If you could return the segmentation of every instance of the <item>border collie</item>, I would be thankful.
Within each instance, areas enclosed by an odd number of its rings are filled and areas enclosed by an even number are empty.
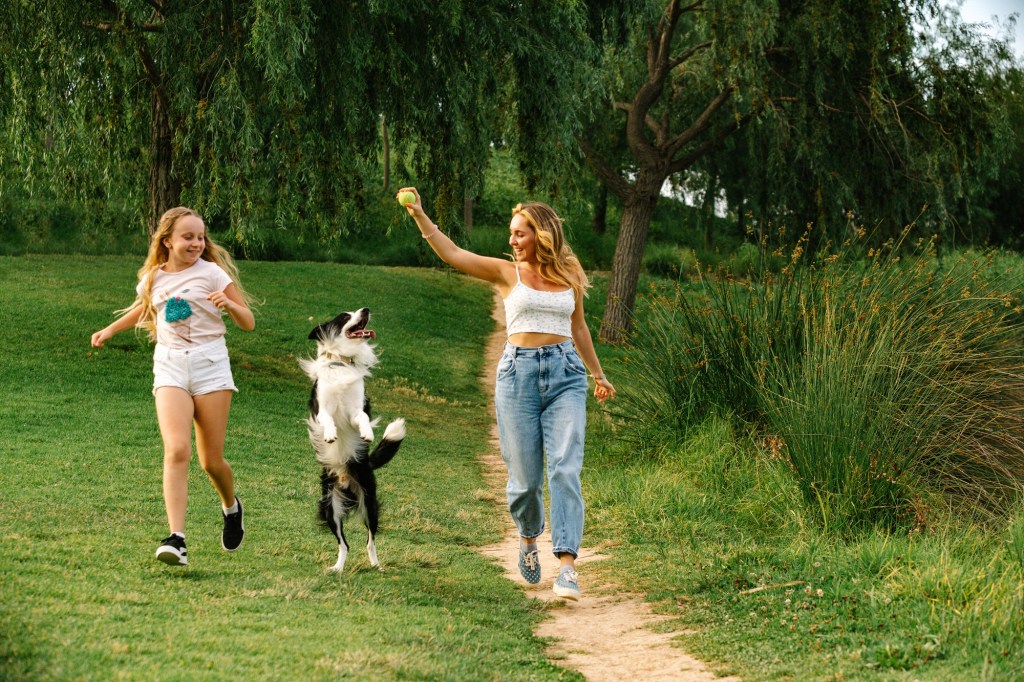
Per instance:
[[[309,403],[308,434],[318,461],[322,465],[321,480],[322,495],[319,506],[320,517],[337,538],[339,546],[337,562],[328,570],[339,572],[343,571],[349,548],[343,530],[343,519],[357,509],[368,531],[367,548],[370,564],[379,567],[374,538],[378,528],[379,512],[375,471],[389,462],[396,454],[406,433],[404,420],[400,418],[389,423],[379,443],[370,451],[377,419],[370,420],[370,403],[365,394],[364,383],[377,359],[371,342],[377,338],[375,332],[367,327],[370,315],[368,307],[355,311],[342,313],[333,319],[317,326],[310,332],[309,339],[317,342],[316,359],[300,359],[300,365],[313,382]]]

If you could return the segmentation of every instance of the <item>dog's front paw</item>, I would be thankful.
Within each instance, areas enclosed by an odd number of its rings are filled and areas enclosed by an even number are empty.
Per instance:
[[[363,441],[370,442],[374,441],[374,434],[371,428],[360,428],[360,436]]]
[[[330,567],[326,571],[334,573],[339,573],[343,572],[344,566],[344,562],[340,562]]]
[[[324,439],[326,443],[334,443],[337,439],[337,431],[335,427],[324,428]]]

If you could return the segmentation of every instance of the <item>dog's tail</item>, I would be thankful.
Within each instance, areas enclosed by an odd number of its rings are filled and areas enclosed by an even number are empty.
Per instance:
[[[388,463],[397,453],[406,434],[405,423],[404,419],[400,418],[388,424],[382,437],[369,456],[369,463],[373,469],[379,469]]]

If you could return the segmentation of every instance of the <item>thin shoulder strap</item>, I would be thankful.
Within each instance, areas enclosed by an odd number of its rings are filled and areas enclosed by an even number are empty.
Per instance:
[[[516,264],[515,262],[515,267],[517,275],[517,283],[521,283],[521,279],[518,265],[518,261]]]

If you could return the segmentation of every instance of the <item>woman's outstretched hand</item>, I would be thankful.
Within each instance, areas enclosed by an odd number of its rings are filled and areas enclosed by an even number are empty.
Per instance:
[[[396,194],[396,200],[406,208],[410,216],[415,217],[417,209],[422,212],[421,199],[417,189],[414,187],[402,187]],[[416,198],[412,201],[408,201],[408,197],[402,197],[406,193],[410,193]]]

